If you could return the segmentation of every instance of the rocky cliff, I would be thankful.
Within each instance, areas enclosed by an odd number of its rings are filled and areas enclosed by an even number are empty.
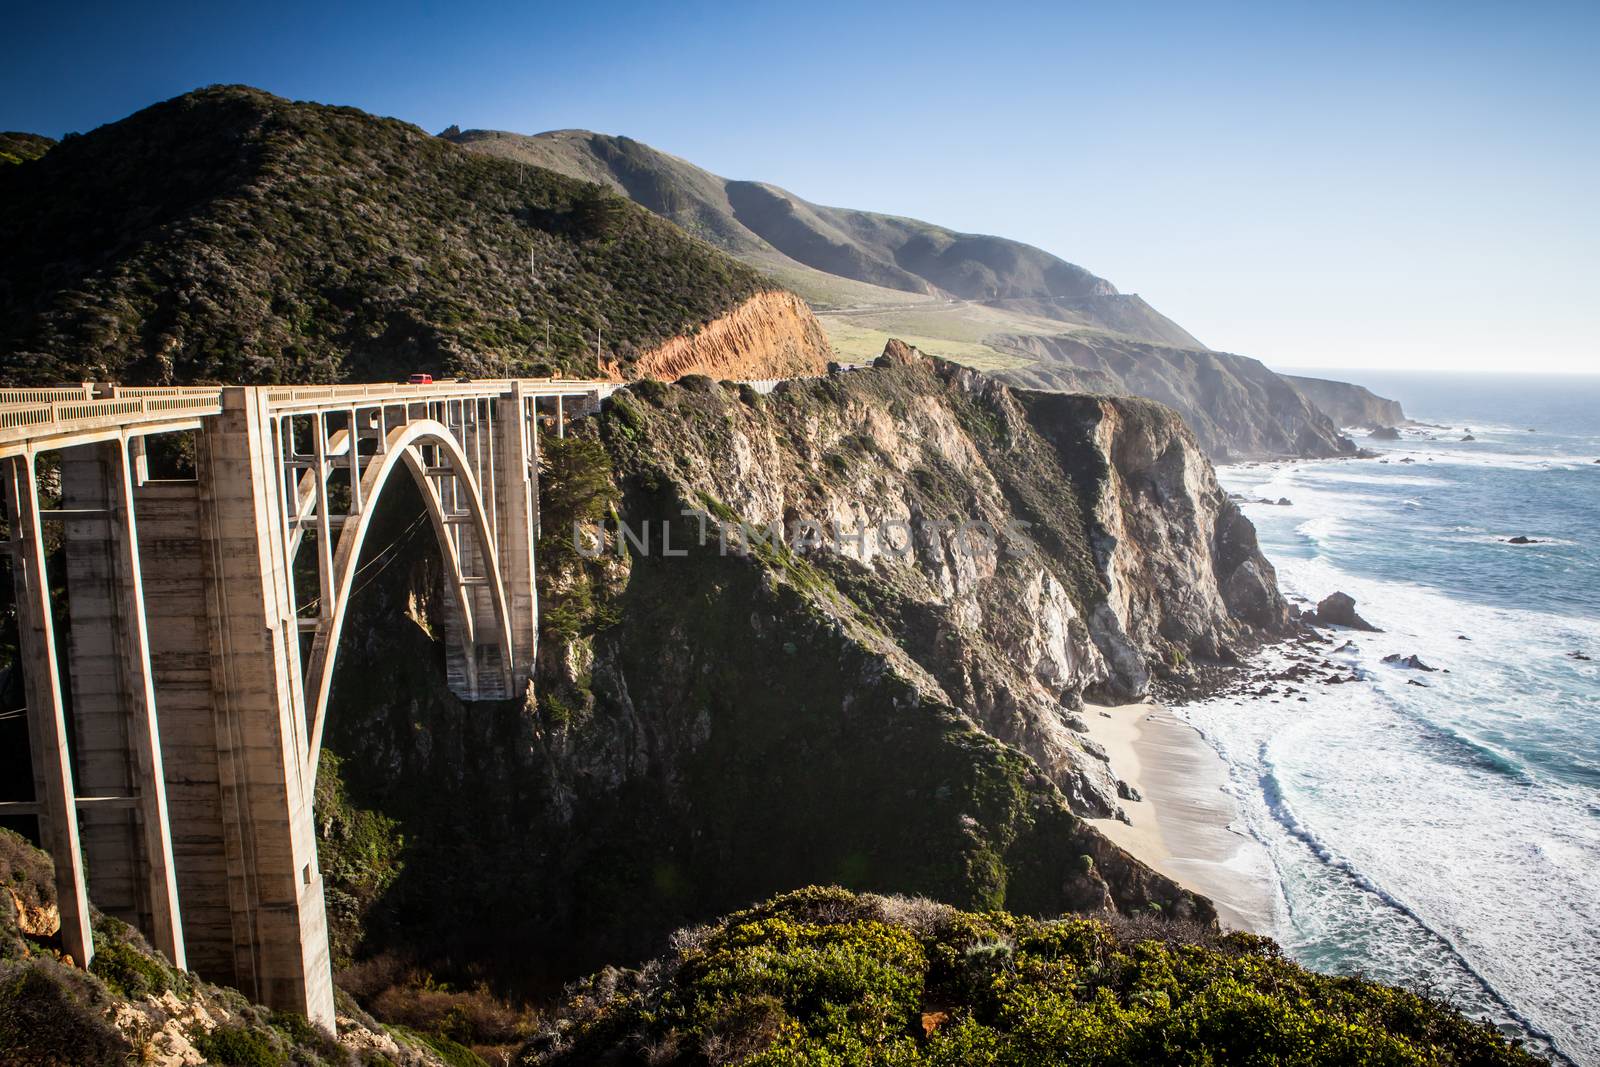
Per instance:
[[[1284,375],[1290,383],[1338,426],[1369,429],[1399,426],[1409,422],[1399,402],[1376,395],[1364,387],[1346,382],[1291,375]]]
[[[603,368],[611,373],[672,381],[687,374],[700,374],[722,379],[749,380],[813,376],[823,374],[833,353],[825,334],[809,307],[792,293],[771,290],[752,297],[739,307],[687,334],[681,335],[640,354],[629,368],[611,364]]]
[[[1285,621],[1269,570],[1178,417],[1150,401],[1024,395],[978,373],[892,346],[881,367],[783,384],[771,395],[693,375],[674,385],[640,381],[546,447],[542,460],[541,663],[529,703],[462,706],[442,686],[437,563],[425,536],[409,545],[355,604],[335,683],[327,743],[340,784],[327,787],[323,853],[338,954],[360,981],[396,954],[473,966],[529,985],[656,949],[669,930],[783,889],[823,882],[1032,913],[1108,908],[1209,918],[1211,908],[1119,851],[1081,818],[1116,812],[1115,776],[1076,717],[1083,695],[1129,696],[1270,633]],[[377,546],[411,528],[417,503],[397,495],[379,507]],[[591,560],[573,542],[573,519],[630,531]]]
[[[1227,353],[1170,347],[1110,337],[1011,335],[995,341],[1005,349],[1034,361],[1028,365],[999,372],[1005,380],[1029,388],[1074,391],[1085,389],[1148,397],[1159,401],[1179,412],[1207,453],[1219,461],[1286,456],[1320,457],[1353,454],[1356,446],[1341,434],[1334,422],[1287,381],[1256,360]]]

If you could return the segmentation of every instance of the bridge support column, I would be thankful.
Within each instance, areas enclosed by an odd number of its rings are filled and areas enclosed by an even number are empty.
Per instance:
[[[510,390],[495,401],[493,454],[495,463],[493,486],[484,488],[495,497],[496,540],[499,546],[498,558],[509,607],[512,651],[511,671],[514,684],[520,686],[532,675],[537,648],[537,593],[534,581],[534,560],[538,533],[536,521],[538,494],[537,442],[530,397],[521,381],[512,381]]]
[[[236,984],[246,995],[276,1008],[296,1011],[331,1030],[335,1021],[322,880],[316,856],[307,715],[300,677],[298,637],[286,561],[280,496],[283,492],[264,395],[236,386],[223,390],[221,415],[208,421],[201,436],[199,467],[204,568],[210,624],[211,680]]]
[[[71,623],[68,657],[80,830],[91,899],[103,910],[135,926],[178,967],[187,967],[181,928],[147,629],[128,451],[123,441],[115,440],[61,451],[61,492],[65,521],[65,567]]]
[[[33,453],[7,460],[7,502],[11,527],[12,566],[33,773],[41,843],[54,859],[63,950],[85,967],[93,956],[89,906],[81,853],[75,791],[61,687]]]

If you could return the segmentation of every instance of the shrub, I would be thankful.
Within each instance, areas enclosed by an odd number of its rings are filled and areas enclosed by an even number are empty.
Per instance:
[[[284,1067],[290,1061],[266,1033],[240,1025],[219,1027],[194,1039],[195,1048],[210,1062],[230,1067]]]
[[[0,1063],[44,1067],[91,1067],[122,1062],[131,1052],[129,1045],[92,1004],[96,994],[91,978],[47,959],[39,959],[20,964],[0,964]]]
[[[764,1065],[936,1065],[940,1067],[1253,1063],[1522,1065],[1537,1062],[1487,1025],[1471,1022],[1442,1004],[1360,979],[1320,976],[1285,960],[1269,940],[1201,929],[1202,944],[1184,940],[1195,928],[1147,917],[1115,926],[1093,919],[1041,920],[946,910],[831,889],[810,889],[782,896],[674,941],[674,954],[641,972],[608,972],[574,988],[570,1006],[550,1019],[521,1055],[524,1065],[597,1063],[626,1049],[654,1049],[653,1063],[733,1062]]]

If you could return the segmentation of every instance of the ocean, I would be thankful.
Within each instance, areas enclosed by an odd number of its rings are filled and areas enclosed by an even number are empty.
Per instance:
[[[1581,1064],[1600,1064],[1600,462],[1600,378],[1332,372],[1402,402],[1409,417],[1428,423],[1389,443],[1355,435],[1378,459],[1228,466],[1218,471],[1224,486],[1249,498],[1290,499],[1290,505],[1245,504],[1286,594],[1312,603],[1341,589],[1383,634],[1340,632],[1329,657],[1361,674],[1360,684],[1307,686],[1308,700],[1224,697],[1178,709],[1224,757],[1243,830],[1263,843],[1280,895],[1275,935],[1292,957],[1320,971],[1355,973],[1433,993]],[[1418,655],[1436,674],[1382,663],[1390,654]],[[1517,534],[1539,542],[1509,545]]]

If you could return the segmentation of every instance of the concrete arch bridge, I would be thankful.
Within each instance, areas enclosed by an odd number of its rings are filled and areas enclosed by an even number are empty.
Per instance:
[[[527,684],[535,654],[538,449],[541,433],[564,434],[567,419],[595,411],[614,382],[515,379],[418,385],[132,388],[87,384],[70,388],[0,390],[0,454],[18,635],[34,781],[32,798],[20,797],[26,783],[0,783],[0,815],[37,817],[41,842],[55,859],[64,948],[82,965],[92,956],[88,900],[140,929],[172,962],[331,1028],[334,1008],[322,884],[316,854],[312,800],[334,659],[371,517],[386,487],[399,477],[416,483],[440,547],[450,592],[445,631],[450,688],[466,700],[509,698]],[[190,460],[183,477],[164,476],[158,461],[175,447]],[[70,627],[61,641],[53,588],[64,588]]]

